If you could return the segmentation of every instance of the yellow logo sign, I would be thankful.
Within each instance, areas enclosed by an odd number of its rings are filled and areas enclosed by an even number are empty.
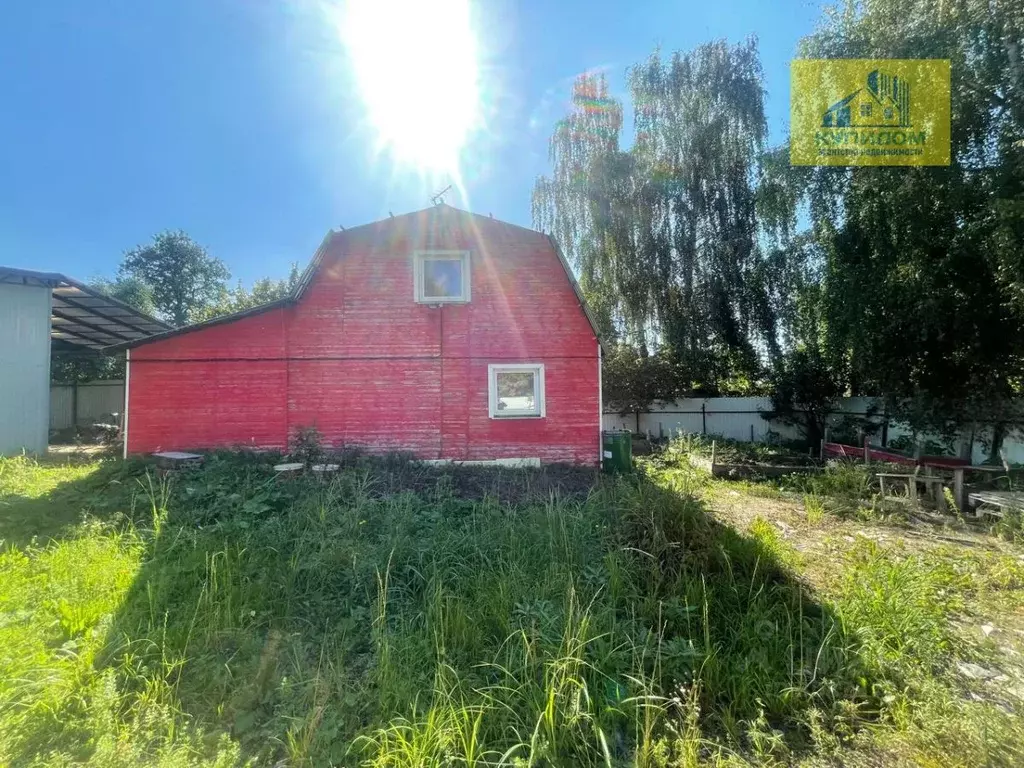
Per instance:
[[[950,64],[948,60],[845,59],[819,60],[793,60],[791,67],[791,163],[795,165],[950,165]]]

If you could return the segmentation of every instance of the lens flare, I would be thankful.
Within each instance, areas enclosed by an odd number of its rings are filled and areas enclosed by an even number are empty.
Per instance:
[[[477,124],[479,108],[477,43],[471,24],[468,0],[349,0],[343,7],[339,23],[342,40],[350,60],[368,118],[382,146],[402,162],[409,162],[424,171],[457,173],[460,153]]]

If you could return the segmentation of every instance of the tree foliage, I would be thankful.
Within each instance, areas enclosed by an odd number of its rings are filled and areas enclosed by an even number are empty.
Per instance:
[[[534,224],[556,235],[571,258],[607,338],[632,346],[639,361],[650,351],[673,360],[679,393],[757,392],[762,382],[775,392],[780,407],[786,402],[819,403],[841,394],[884,396],[892,411],[918,429],[954,430],[978,421],[1019,422],[1019,409],[1013,405],[1024,381],[1024,4],[1005,0],[850,0],[825,16],[818,30],[801,42],[801,55],[816,58],[950,58],[952,77],[952,161],[949,167],[795,168],[789,164],[787,147],[765,148],[763,85],[756,44],[714,42],[665,57],[658,51],[626,73],[635,131],[629,146],[622,135],[624,105],[612,98],[602,75],[577,79],[569,112],[556,126],[550,147],[552,174],[538,180],[533,197]]]
[[[824,255],[822,286],[832,366],[848,363],[852,391],[887,396],[917,427],[955,426],[1000,409],[999,404],[1018,394],[1024,367],[1024,88],[1022,56],[1024,4],[983,0],[943,3],[932,0],[875,0],[849,4],[802,44],[803,55],[824,58],[949,58],[952,72],[952,161],[949,167],[817,168],[805,189],[811,208],[814,235]]]
[[[550,145],[553,175],[537,180],[533,198],[534,224],[556,235],[580,274],[581,284],[606,336],[634,346],[643,353],[659,349],[679,367],[681,390],[713,392],[747,390],[762,376],[766,353],[777,353],[775,317],[769,294],[779,260],[770,258],[763,245],[772,241],[774,230],[791,228],[797,196],[787,195],[769,166],[778,160],[765,152],[763,77],[754,40],[736,46],[717,41],[664,59],[659,51],[628,72],[635,128],[631,149],[621,149],[622,105],[610,96],[603,75],[584,75],[575,82],[571,112],[557,125]],[[773,231],[759,227],[758,209],[765,209]]]
[[[152,243],[136,247],[126,253],[120,271],[120,278],[133,278],[150,287],[154,308],[158,314],[179,327],[197,318],[211,305],[216,303],[225,289],[230,274],[223,262],[211,255],[183,231],[167,231],[154,236]]]
[[[194,320],[200,321],[249,309],[284,298],[290,294],[299,280],[300,274],[297,264],[293,263],[287,279],[262,278],[255,281],[251,289],[246,289],[240,280],[234,289],[223,288],[216,301],[195,312]]]
[[[771,384],[772,410],[763,415],[768,420],[797,427],[810,445],[817,445],[823,437],[828,415],[835,409],[838,399],[844,394],[845,386],[841,373],[836,371],[815,348],[799,347],[787,352],[774,369]]]
[[[672,400],[678,393],[679,374],[674,368],[674,363],[665,355],[643,355],[634,347],[627,345],[619,345],[602,362],[602,393],[605,406],[622,414],[641,412],[649,408],[652,403],[659,400]]]
[[[224,283],[230,275],[220,261],[211,257],[185,234],[180,232],[157,235],[152,245],[134,249],[127,253],[119,274],[115,279],[95,278],[90,286],[146,314],[163,316],[177,323],[183,317],[189,322],[197,322],[255,307],[287,296],[298,282],[300,275],[297,264],[293,264],[287,279],[260,278],[247,290],[240,281],[233,290]],[[122,378],[125,370],[123,355],[107,355],[80,350],[54,350],[51,361],[51,380],[63,383]]]
[[[152,288],[144,281],[136,277],[128,275],[123,275],[111,280],[106,278],[95,278],[88,283],[91,287],[145,314],[152,315],[156,314],[157,310],[154,300]]]

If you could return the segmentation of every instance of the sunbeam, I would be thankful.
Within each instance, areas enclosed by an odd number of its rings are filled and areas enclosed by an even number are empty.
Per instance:
[[[468,0],[351,0],[342,7],[337,17],[340,35],[352,65],[367,115],[382,148],[392,153],[399,162],[411,164],[426,173],[446,173],[457,178],[460,154],[479,118],[479,99],[477,41],[471,25]]]

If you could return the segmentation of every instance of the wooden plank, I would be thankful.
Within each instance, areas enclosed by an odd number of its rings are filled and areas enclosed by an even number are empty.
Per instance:
[[[876,473],[875,476],[881,478],[917,479],[915,481],[928,485],[940,485],[946,482],[942,477],[934,477],[923,475],[918,475],[911,473]]]
[[[954,499],[958,510],[962,515],[965,511],[964,484],[964,468],[958,468],[954,470]]]
[[[984,504],[996,506],[1001,508],[1016,509],[1024,510],[1024,492],[975,491],[969,495],[969,501],[975,505]]]

